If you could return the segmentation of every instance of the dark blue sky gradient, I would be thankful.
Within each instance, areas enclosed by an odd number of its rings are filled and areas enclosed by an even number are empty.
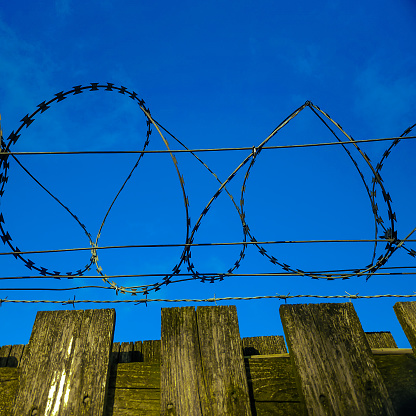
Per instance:
[[[58,92],[94,82],[123,85],[145,100],[153,117],[190,148],[257,147],[283,119],[308,100],[322,108],[356,140],[397,136],[416,122],[414,99],[416,92],[415,24],[416,6],[412,0],[352,2],[324,1],[320,3],[263,1],[157,2],[60,0],[35,2],[21,1],[0,6],[0,110],[4,138],[19,127],[22,118]],[[256,240],[374,239],[374,220],[371,204],[356,168],[340,145],[324,147],[262,151],[251,171],[244,197],[247,223]],[[146,137],[146,120],[136,103],[121,94],[99,91],[74,96],[54,105],[24,131],[12,151],[140,150]],[[170,155],[145,155],[114,206],[103,229],[99,245],[185,243],[185,211],[179,182]],[[77,215],[95,238],[108,207],[135,162],[138,155],[79,155],[75,156],[22,156],[18,159],[45,186]],[[20,250],[42,250],[88,246],[88,240],[73,218],[33,182],[13,160],[1,205],[7,230]],[[176,299],[287,294],[345,295],[414,294],[414,276],[390,276],[356,277],[340,281],[319,281],[304,277],[230,277],[214,284],[193,281],[165,286],[148,298]],[[282,262],[303,270],[321,270],[365,267],[372,257],[372,243],[342,244],[267,245],[268,252]],[[396,146],[380,171],[397,217],[398,238],[404,238],[415,226],[415,142],[407,139]],[[182,250],[176,248],[108,250],[98,252],[103,271],[107,274],[169,273],[179,260]],[[0,280],[0,298],[23,299],[132,299],[105,289],[85,289],[68,292],[7,290],[11,288],[61,288],[105,283],[98,279],[72,279]],[[198,305],[191,303],[171,304],[154,302],[144,305],[117,305],[116,342],[160,338],[160,307]],[[194,242],[222,242],[243,241],[240,217],[224,192],[205,216]],[[189,198],[192,226],[219,186],[214,177],[188,153],[176,156]],[[228,301],[238,307],[241,336],[283,334],[278,313],[279,300]],[[37,310],[69,308],[73,306],[5,303],[1,307],[0,345],[27,343]],[[308,107],[268,142],[272,146],[335,141],[331,134]],[[393,313],[394,299],[353,300],[365,331],[391,330],[400,348],[409,345]],[[199,272],[225,273],[238,258],[241,247],[194,247],[191,258]],[[76,270],[88,262],[91,252],[29,255],[35,263],[54,270]],[[250,151],[199,153],[202,160],[224,181]],[[238,269],[240,273],[282,272],[251,246]],[[0,277],[28,275],[28,269],[12,256],[1,255]],[[375,166],[391,142],[360,144]],[[385,266],[416,266],[416,260],[399,249]],[[227,187],[239,205],[246,165]],[[350,151],[370,185],[372,173],[356,149]],[[155,283],[154,278],[113,279],[124,286]],[[149,149],[166,149],[162,140],[153,127]],[[387,208],[379,192],[377,200],[382,218],[387,218]],[[287,302],[317,302],[322,300],[301,298]],[[181,148],[168,135],[171,149]],[[379,245],[377,255],[382,255],[385,244]],[[75,308],[92,308],[82,303]],[[415,242],[405,246],[416,250]]]

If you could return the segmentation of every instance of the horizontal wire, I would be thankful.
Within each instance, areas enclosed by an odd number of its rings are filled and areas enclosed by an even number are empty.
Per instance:
[[[343,272],[352,272],[359,269],[345,269],[341,270],[313,271],[304,271],[303,274],[299,273],[276,272],[266,273],[218,273],[214,272],[204,273],[198,273],[205,276],[242,277],[288,277],[303,276],[306,274],[315,274],[332,273],[331,276],[343,276]],[[103,279],[103,276],[99,275],[51,275],[44,276],[42,275],[35,275],[31,276],[12,276],[0,277],[0,280],[13,280],[36,279],[66,279],[71,280],[75,278],[90,279]],[[166,276],[166,273],[151,273],[147,274],[130,274],[104,275],[107,279],[147,277],[162,277]],[[371,275],[416,275],[416,271],[414,272],[371,272]],[[395,266],[388,269],[411,269],[416,268],[416,266]],[[195,277],[195,274],[189,273],[178,273],[174,276],[183,277]],[[142,285],[139,287],[153,286],[151,285]],[[194,279],[198,280],[199,278]]]
[[[124,154],[151,153],[155,154],[162,153],[185,153],[231,151],[244,151],[256,149],[255,145],[250,147],[241,147],[219,148],[186,149],[158,150],[128,150],[124,151],[120,150],[98,151],[70,151],[40,152],[0,152],[1,154],[8,155],[67,155],[90,154]],[[406,136],[404,137],[395,137],[372,139],[366,139],[350,141],[345,141],[329,142],[305,144],[294,145],[266,146],[262,147],[262,150],[285,149],[293,148],[314,147],[350,144],[385,141],[392,140],[404,140],[415,139],[416,136]]]
[[[75,278],[97,278],[101,279],[104,277],[100,275],[83,275],[46,275],[18,276],[0,277],[0,280],[23,279],[41,279],[54,278],[52,279],[66,278],[70,279]],[[227,276],[261,276],[265,275],[292,276],[298,276],[299,273],[278,272],[268,273],[252,273],[248,274],[238,273],[220,273],[213,272],[209,273],[204,273],[204,275],[211,275],[216,276],[220,275]],[[145,274],[128,274],[106,275],[107,278],[119,278],[142,277],[162,277],[166,276],[166,273],[147,273]],[[360,268],[350,268],[348,269],[338,269],[322,270],[304,271],[304,273],[312,274],[331,273],[352,272]],[[416,269],[416,266],[383,266],[377,269],[379,270],[412,269]],[[180,273],[176,276],[193,276],[196,274],[190,273]]]
[[[81,286],[66,288],[13,288],[0,288],[0,291],[67,291],[71,290],[88,289],[108,289],[112,290],[114,289],[110,286],[101,286],[92,285],[88,286]]]
[[[374,174],[373,183],[379,183],[384,197],[389,209],[388,214],[391,221],[391,229],[387,229],[382,224],[382,227],[386,233],[385,236],[397,236],[394,227],[395,213],[392,212],[389,201],[389,194],[385,194],[385,191],[378,174],[380,162],[375,170],[370,163],[367,155],[360,150],[356,144],[366,142],[375,142],[389,140],[394,140],[387,152],[387,156],[392,147],[399,143],[400,140],[412,139],[416,136],[402,136],[410,132],[415,125],[409,128],[400,137],[358,140],[356,141],[346,134],[343,129],[324,112],[308,101],[302,106],[288,117],[274,130],[272,134],[257,147],[224,148],[202,149],[189,149],[171,150],[167,142],[157,126],[162,127],[151,118],[149,110],[145,108],[143,100],[138,100],[136,92],[131,93],[127,91],[131,98],[136,99],[139,103],[140,107],[147,117],[148,125],[153,124],[156,128],[167,147],[167,150],[160,150],[150,151],[146,150],[138,151],[80,151],[58,152],[4,152],[0,154],[0,158],[4,159],[4,165],[6,170],[8,168],[7,159],[7,155],[50,155],[54,154],[58,155],[91,154],[139,153],[142,157],[144,153],[170,153],[181,180],[182,189],[184,194],[187,220],[188,220],[187,237],[185,241],[193,241],[194,232],[197,228],[195,226],[190,239],[188,236],[190,221],[188,216],[187,199],[183,185],[183,178],[181,178],[173,153],[204,152],[248,150],[250,153],[246,157],[244,162],[237,170],[248,160],[252,158],[250,169],[256,158],[256,153],[264,149],[284,149],[306,147],[326,146],[330,145],[341,144],[350,156],[362,178],[371,200],[376,221],[379,219],[377,212],[377,207],[370,195],[368,186],[355,161],[351,156],[344,144],[354,144],[357,149],[368,163]],[[151,288],[159,290],[161,285],[171,283],[170,280],[173,276],[190,276],[192,277],[176,281],[183,281],[195,279],[206,279],[206,276],[194,271],[194,266],[189,262],[190,254],[189,247],[196,246],[212,246],[243,245],[239,260],[235,264],[226,274],[215,274],[210,283],[214,283],[217,275],[221,281],[223,276],[235,275],[232,272],[239,266],[239,262],[244,256],[244,251],[248,244],[254,244],[258,246],[261,254],[269,258],[273,263],[281,265],[273,256],[269,256],[264,249],[259,247],[259,244],[305,243],[332,243],[363,242],[376,242],[375,247],[379,241],[387,243],[386,250],[388,250],[386,254],[378,259],[374,267],[373,266],[375,251],[370,266],[366,266],[366,270],[362,271],[358,269],[352,271],[351,275],[369,275],[380,274],[384,275],[403,274],[402,272],[398,273],[371,273],[371,270],[376,270],[389,259],[391,254],[403,245],[407,241],[416,241],[408,239],[415,230],[402,240],[382,238],[381,240],[377,240],[378,234],[376,223],[375,240],[310,240],[288,241],[281,241],[257,242],[248,232],[251,242],[216,243],[184,244],[171,244],[165,245],[161,244],[153,245],[132,245],[116,246],[96,247],[97,241],[89,248],[33,251],[21,252],[17,247],[13,247],[9,242],[11,238],[8,233],[3,232],[3,243],[8,244],[12,252],[6,253],[0,253],[0,255],[13,254],[16,258],[20,258],[25,262],[27,267],[31,270],[34,263],[28,260],[26,261],[19,255],[24,253],[28,254],[61,252],[87,250],[92,252],[91,260],[96,264],[98,271],[105,282],[110,283],[112,289],[124,293],[129,292],[131,288],[119,287],[113,282],[108,282],[108,277],[101,272],[102,268],[98,266],[96,252],[97,249],[125,248],[134,248],[147,247],[151,248],[166,247],[185,247],[180,263],[166,277],[166,282],[139,286],[133,286],[136,288],[146,288],[142,294],[147,296],[147,289]],[[272,136],[274,136],[280,128],[286,124],[303,109],[307,106],[309,106],[314,113],[321,119],[338,140],[337,142],[304,144],[296,145],[264,146]],[[42,112],[46,110],[51,102],[64,100],[67,94],[74,93],[74,95],[79,93],[86,89],[93,91],[102,88],[112,91],[113,89],[113,84],[101,85],[92,82],[91,86],[83,87],[80,85],[65,93],[61,93],[55,94],[56,97],[46,103],[44,102],[37,106],[39,107],[32,115],[28,115],[21,120],[23,123],[16,132],[11,134],[7,148],[17,140],[19,131],[26,126],[26,129],[33,121],[34,117],[38,112]],[[345,142],[341,142],[338,137],[330,127],[314,109],[314,108],[321,113],[341,130],[349,140]],[[189,264],[188,271],[193,272],[188,275],[179,275],[179,267],[186,258]],[[70,290],[88,288],[110,288],[111,287],[92,286],[80,286],[76,288],[56,289],[44,289],[38,288],[32,290]],[[293,269],[289,266],[284,264],[283,270],[292,272],[294,277],[306,274],[299,269]],[[56,274],[49,277],[56,278],[66,278],[70,279],[77,276],[68,273],[62,276],[57,272],[52,272]],[[33,271],[38,270],[43,277],[45,274],[52,275],[45,268],[41,268],[34,266]],[[328,278],[332,277],[341,278],[349,278],[339,274],[331,276],[308,276],[314,278]],[[84,273],[88,270],[90,270],[88,265],[82,270],[78,270],[79,276],[85,278]],[[319,297],[328,298],[328,296],[302,295],[290,297]],[[125,94],[126,88],[124,87],[114,87],[120,93]],[[224,186],[233,176],[231,176],[220,186],[220,192]],[[404,247],[407,252],[414,257],[414,250],[409,250]],[[33,289],[22,288],[20,289],[2,289],[5,290],[31,290]],[[416,295],[399,296],[399,295],[380,295],[383,296],[391,296],[408,297]],[[205,208],[207,212],[214,197]],[[242,191],[241,204],[243,210],[243,189]],[[262,274],[265,275],[279,275],[277,274]],[[353,296],[346,292],[351,299]],[[289,275],[287,272],[280,275]],[[147,144],[150,132],[147,136]],[[253,276],[253,274],[247,274],[247,276]],[[245,217],[241,216],[242,222]],[[196,224],[198,227],[200,219]],[[255,299],[255,297],[244,299]],[[243,236],[246,238],[246,231]],[[97,240],[98,240],[100,233],[98,233]],[[410,272],[406,274],[416,274]],[[232,298],[235,299],[242,299],[244,298]],[[286,295],[284,299],[289,298]],[[136,293],[136,289],[132,290]],[[389,235],[388,230],[391,230]],[[391,246],[396,244],[396,247]],[[0,305],[2,300],[0,298]]]
[[[290,244],[323,243],[357,243],[380,242],[393,243],[398,242],[401,240],[387,239],[352,239],[344,240],[340,239],[334,240],[328,239],[326,240],[287,240],[265,241],[228,242],[206,243],[185,243],[163,244],[147,244],[125,245],[94,247],[71,248],[65,249],[38,250],[26,251],[22,251],[0,252],[0,255],[32,254],[58,253],[59,252],[87,251],[95,250],[112,249],[139,248],[158,248],[181,247],[213,246],[223,246],[269,244]],[[415,239],[410,239],[405,242],[415,242]]]
[[[0,305],[3,303],[37,303],[70,305],[74,305],[80,303],[95,303],[110,304],[125,303],[146,304],[152,302],[201,302],[214,303],[222,301],[245,300],[277,299],[284,300],[296,298],[342,299],[367,299],[390,298],[412,298],[416,297],[416,293],[407,295],[399,294],[365,295],[353,295],[346,292],[346,295],[301,295],[279,295],[279,294],[267,296],[234,297],[217,297],[202,299],[139,299],[133,300],[129,299],[123,300],[76,300],[75,298],[72,300],[26,300],[0,299]]]

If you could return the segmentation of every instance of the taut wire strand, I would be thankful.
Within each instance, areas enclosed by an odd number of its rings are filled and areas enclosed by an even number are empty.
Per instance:
[[[391,198],[381,176],[383,164],[399,141],[416,138],[409,135],[416,124],[406,129],[401,136],[376,139],[355,140],[327,113],[308,100],[288,116],[264,139],[257,146],[191,149],[153,118],[144,101],[138,97],[137,93],[111,83],[92,83],[88,85],[78,85],[65,92],[61,91],[48,101],[43,101],[33,113],[22,118],[22,124],[4,141],[1,134],[0,159],[0,199],[3,195],[8,178],[10,156],[23,169],[25,173],[64,209],[76,221],[88,238],[90,247],[43,250],[20,250],[6,229],[4,215],[0,212],[0,239],[11,250],[0,255],[12,255],[29,269],[38,272],[41,278],[71,279],[80,277],[89,278],[85,274],[94,263],[98,275],[108,286],[79,286],[71,288],[18,288],[6,290],[48,290],[111,289],[118,293],[146,296],[146,302],[167,300],[148,299],[149,291],[159,291],[164,285],[193,280],[213,283],[229,276],[302,276],[314,279],[349,279],[354,276],[363,276],[367,279],[377,275],[411,275],[413,272],[384,272],[386,264],[397,250],[402,249],[415,258],[416,251],[405,246],[405,243],[416,241],[410,238],[415,233],[416,227],[403,238],[398,238],[396,214],[393,210]],[[341,145],[349,157],[360,177],[368,197],[374,221],[374,239],[292,240],[258,241],[250,227],[245,208],[246,191],[249,183],[248,179],[255,163],[260,157],[263,150],[291,149],[327,146]],[[117,92],[133,100],[145,117],[147,127],[146,138],[140,150],[122,151],[12,152],[11,148],[38,116],[55,104],[73,96],[90,91]],[[115,203],[145,155],[152,154],[169,154],[175,169],[181,190],[185,215],[185,242],[178,244],[142,244],[97,246],[105,225]],[[94,240],[79,218],[58,198],[34,177],[18,158],[27,155],[123,154],[138,154],[138,158],[107,209]],[[355,269],[310,271],[299,269],[272,255],[271,250],[279,244],[306,244],[311,243],[373,243],[372,256],[368,264]],[[163,274],[106,275],[98,261],[98,251],[108,249],[147,248],[162,248],[179,247],[183,249],[171,272]],[[206,215],[222,192],[226,192],[234,207],[241,223],[243,235],[243,241],[200,243],[194,243],[197,233]],[[189,197],[185,190],[185,181],[176,158],[175,153],[192,154],[216,180],[218,188],[201,211],[195,223],[191,225],[189,210]],[[278,139],[281,130],[308,107],[337,140],[333,142],[290,145],[271,145],[269,141]],[[192,249],[198,247],[231,246],[242,245],[237,258],[230,262],[230,267],[221,273],[201,273],[191,259]],[[33,254],[76,252],[90,251],[91,255],[86,265],[65,273],[42,267],[25,256]],[[247,153],[223,181],[197,154],[198,152],[246,151]],[[245,257],[247,248],[256,246],[260,254],[272,264],[281,268],[285,272],[273,273],[240,274],[236,272]],[[373,164],[368,156],[360,147],[361,142],[393,141],[384,153],[379,163]],[[127,277],[156,277],[154,282],[136,286],[119,286],[108,278]],[[244,175],[238,205],[228,186],[238,173]],[[153,126],[166,149],[162,150],[148,150]],[[272,297],[226,298],[215,298],[213,301],[266,298],[287,299],[297,297],[321,297],[316,295],[283,296]],[[377,202],[377,193],[382,196],[385,212],[383,216]],[[357,161],[362,160],[365,167],[371,174],[371,183]],[[382,254],[376,259],[379,242],[387,243]],[[170,139],[180,145],[183,149],[172,149]],[[415,295],[374,295],[378,297],[386,296],[411,297]],[[370,298],[365,296],[347,295],[351,298]],[[0,304],[13,301],[6,299],[0,300]],[[30,276],[18,276],[9,278],[30,278]],[[207,303],[213,300],[193,300]],[[95,301],[74,301],[70,303]]]

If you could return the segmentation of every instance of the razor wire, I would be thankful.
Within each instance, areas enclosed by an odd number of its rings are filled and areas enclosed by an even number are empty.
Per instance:
[[[31,178],[60,205],[64,208],[83,230],[90,245],[91,256],[87,264],[75,271],[63,272],[52,270],[37,264],[25,256],[26,252],[19,249],[6,229],[4,215],[0,212],[0,236],[4,244],[8,246],[13,256],[23,262],[28,269],[38,272],[40,276],[61,279],[82,276],[94,266],[104,282],[117,293],[141,294],[147,297],[150,291],[159,291],[162,286],[187,280],[196,280],[213,283],[218,280],[222,281],[226,276],[239,275],[234,271],[239,268],[248,246],[255,245],[262,256],[274,265],[279,267],[289,274],[295,276],[305,276],[315,279],[348,279],[354,276],[364,276],[368,279],[387,263],[393,254],[401,247],[412,257],[416,257],[416,252],[406,247],[405,242],[409,241],[416,228],[404,238],[398,240],[396,226],[396,214],[393,210],[391,198],[385,187],[380,173],[384,163],[394,147],[412,131],[416,124],[406,129],[400,137],[396,137],[378,164],[374,166],[367,154],[359,147],[359,143],[372,140],[355,140],[335,121],[325,112],[308,100],[286,118],[257,146],[250,148],[204,149],[190,149],[152,117],[144,101],[138,97],[137,93],[111,83],[93,83],[89,85],[77,85],[68,91],[55,94],[53,98],[39,104],[34,112],[23,117],[17,130],[12,132],[5,142],[1,136],[0,169],[0,198],[3,197],[5,186],[8,180],[9,163],[8,158],[12,157]],[[285,146],[267,146],[269,142],[277,133],[306,108],[310,109],[329,130],[337,141],[329,144],[337,144],[341,145],[354,165],[362,181],[369,199],[374,218],[375,232],[373,255],[368,265],[341,273],[335,273],[324,271],[313,272],[302,270],[286,263],[273,255],[270,249],[266,250],[263,246],[268,242],[258,242],[248,224],[245,209],[245,199],[249,176],[262,151],[269,148],[299,147],[303,145]],[[140,154],[136,162],[107,209],[95,239],[91,235],[78,217],[31,174],[16,157],[20,154],[28,154],[32,152],[12,152],[11,149],[26,129],[35,121],[35,117],[43,113],[53,105],[82,92],[99,91],[116,92],[128,97],[137,103],[146,120],[147,130],[142,150],[133,152]],[[146,150],[150,142],[152,127],[156,129],[166,149],[164,153],[170,154],[180,184],[185,213],[185,241],[182,252],[171,273],[165,274],[154,283],[137,286],[118,286],[115,282],[110,282],[99,263],[97,252],[100,248],[98,244],[104,226],[113,206],[145,154],[155,152]],[[197,232],[205,216],[223,191],[228,195],[240,219],[243,233],[242,248],[237,258],[230,262],[230,267],[223,273],[200,273],[191,260],[191,252]],[[185,182],[174,153],[182,151],[171,149],[169,140],[173,140],[181,146],[183,152],[189,153],[194,157],[212,174],[220,186],[207,203],[192,227],[189,211],[189,198],[185,190]],[[250,150],[240,163],[225,180],[221,180],[216,174],[196,153],[211,150]],[[227,188],[237,173],[245,169],[243,184],[241,188],[239,204]],[[372,172],[371,186],[357,162],[357,157],[361,158]],[[377,191],[382,194],[388,219],[381,213],[376,201]],[[386,242],[384,253],[376,259],[377,244],[381,239]],[[182,280],[181,268],[186,268],[190,277]],[[89,153],[89,152],[33,152],[39,154],[70,153]],[[358,154],[355,157],[346,145],[350,143]],[[383,234],[378,236],[379,228],[383,229]],[[347,140],[340,140],[340,134]]]

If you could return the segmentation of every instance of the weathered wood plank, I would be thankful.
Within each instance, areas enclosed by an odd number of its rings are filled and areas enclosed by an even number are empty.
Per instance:
[[[193,307],[162,309],[161,406],[161,415],[235,415],[242,416],[251,414],[247,383],[238,326],[236,307],[217,306],[215,307],[199,307],[196,312]]]
[[[154,363],[132,362],[131,363],[119,363],[115,372],[111,374],[109,384],[106,416],[128,415],[133,416],[160,415],[160,363]]]
[[[377,367],[359,320],[351,302],[340,304],[331,303],[321,304],[280,305],[280,314],[290,353],[301,392],[309,415],[396,415],[382,377]]]
[[[382,376],[392,402],[397,414],[401,416],[414,415],[416,407],[416,357],[412,354],[406,355],[382,355],[374,356],[377,366]]]
[[[381,331],[383,332],[365,332],[365,335],[371,349],[372,348],[398,348],[396,343],[391,333],[392,332],[385,331]]]
[[[413,350],[413,353],[416,353],[416,302],[397,302],[393,307],[393,308],[400,323],[411,346]]]
[[[301,400],[296,387],[295,377],[289,357],[278,356],[266,358],[251,358],[245,360],[249,389],[252,393],[253,407],[253,413],[258,416],[269,415],[277,415],[296,416],[302,414],[301,407]],[[107,415],[149,415],[158,414],[159,410],[158,394],[160,394],[159,385],[160,373],[158,364],[148,363],[126,363],[117,365],[117,374],[111,376],[108,396],[113,398],[114,413],[107,413]],[[413,415],[416,407],[416,358],[412,355],[384,355],[374,357],[377,365],[383,378],[397,414],[402,416]],[[140,404],[140,400],[144,400],[144,404]],[[125,402],[131,398],[132,402]],[[114,391],[116,387],[121,390]],[[136,412],[134,406],[138,406]]]
[[[116,373],[117,363],[118,365],[120,346],[120,342],[113,342],[110,355],[110,367],[109,372],[110,376]]]
[[[7,364],[8,367],[20,367],[21,362],[23,358],[23,356],[25,349],[25,345],[23,344],[17,344],[12,346]]]
[[[111,380],[116,378],[117,373],[117,369],[119,356],[120,346],[120,342],[113,342],[112,344],[110,356],[109,373],[109,377],[107,393],[105,408],[105,413],[104,411],[105,416],[113,416],[114,400],[114,392],[115,388],[110,386]]]
[[[297,416],[301,413],[301,399],[298,393],[295,377],[290,358],[279,357],[256,359],[249,358],[245,360],[248,384],[252,409],[252,413],[258,416],[267,415],[274,415]]]
[[[142,341],[135,341],[134,344],[132,356],[132,362],[143,362],[142,347]]]
[[[160,363],[161,349],[161,341],[159,340],[147,340],[142,342],[142,351],[141,349],[142,354],[143,362],[149,362]]]
[[[273,402],[256,402],[255,412],[256,416],[298,416],[302,414],[302,407],[300,402],[291,402],[287,403]]]
[[[13,415],[17,416],[33,414],[35,409],[38,415],[49,415],[53,414],[66,415],[103,415],[108,380],[110,353],[114,330],[115,316],[115,309],[98,309],[96,310],[66,311],[38,312],[27,349],[24,355],[20,384]]]
[[[397,348],[372,348],[371,350],[373,355],[398,355],[409,354],[413,354],[413,350],[410,348],[411,349]]]
[[[252,388],[253,398],[255,401],[300,402],[301,399],[297,390],[296,381],[290,358],[285,358],[245,359],[248,383]]]
[[[202,372],[195,311],[193,307],[173,308],[162,308],[161,315],[161,382],[160,415],[202,415],[200,402],[200,398],[204,399],[206,393],[202,390],[204,386],[201,382]]]
[[[201,402],[204,415],[236,415],[240,416],[251,415],[250,401],[244,362],[241,345],[236,306],[203,306],[196,309],[201,360],[207,395],[209,402]]]
[[[134,343],[132,342],[125,342],[121,343],[119,352],[118,363],[128,363],[132,361],[132,354],[134,347]]]
[[[260,336],[258,337],[248,337],[242,338],[243,354],[244,356],[259,355],[267,355],[272,354],[287,353],[285,342],[283,336]]]
[[[0,348],[0,367],[6,367],[7,365],[8,357],[9,357],[12,346],[10,345],[5,345]]]
[[[7,416],[12,415],[15,399],[19,386],[19,379],[20,369],[11,367],[0,367],[0,416]]]
[[[112,359],[116,362],[118,362],[119,355],[121,343],[119,342],[113,342],[111,351]]]
[[[17,344],[15,345],[7,345],[0,348],[0,367],[19,367],[23,354],[25,346],[24,344]]]
[[[107,410],[106,416],[160,416],[160,392],[155,390],[154,391],[139,389],[110,389],[108,395],[108,399],[112,404],[111,410]]]
[[[160,363],[147,363],[137,362],[135,363],[121,363],[117,365],[117,370],[116,374],[110,376],[110,387],[129,389],[156,389],[160,391]]]
[[[0,367],[7,367],[7,361],[9,358],[10,352],[12,348],[12,346],[10,345],[3,345],[0,349]]]

